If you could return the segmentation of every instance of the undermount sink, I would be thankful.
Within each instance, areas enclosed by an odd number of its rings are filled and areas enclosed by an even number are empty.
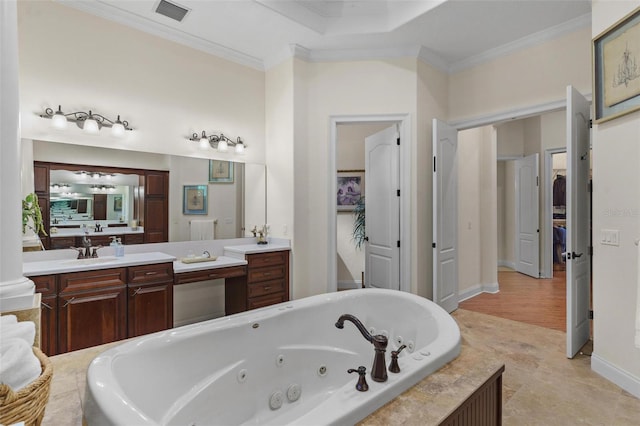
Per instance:
[[[116,260],[116,256],[105,256],[107,257],[90,258],[78,259],[68,260],[63,262],[64,264],[73,265],[93,265],[107,263],[112,262]]]

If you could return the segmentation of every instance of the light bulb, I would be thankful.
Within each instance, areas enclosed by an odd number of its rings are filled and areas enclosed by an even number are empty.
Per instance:
[[[52,117],[52,125],[54,128],[61,129],[65,129],[67,126],[67,119],[66,117],[61,110],[61,106],[59,105],[58,111],[56,111],[54,115]]]
[[[99,131],[99,126],[97,121],[90,116],[88,118],[84,120],[84,123],[83,128],[86,133],[93,134],[97,134]]]
[[[125,132],[125,127],[121,120],[120,121],[120,117],[118,114],[116,122],[112,125],[111,132],[112,136],[117,137],[119,138],[124,136]]]
[[[203,130],[202,135],[199,141],[199,147],[202,149],[206,149],[209,145],[209,141],[206,135],[205,130],[204,132]]]
[[[238,154],[243,154],[245,149],[245,146],[240,137],[238,137],[237,140],[235,147],[235,153]]]
[[[228,145],[226,140],[222,139],[218,142],[217,150],[220,152],[227,152],[228,150]]]

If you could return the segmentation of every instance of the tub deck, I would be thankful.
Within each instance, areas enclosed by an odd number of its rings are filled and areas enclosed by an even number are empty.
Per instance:
[[[364,419],[359,425],[378,425],[413,424],[434,425],[439,424],[488,380],[501,372],[504,366],[502,361],[487,357],[486,353],[472,347],[463,338],[460,356]],[[56,356],[50,358],[54,368],[50,399],[46,409],[43,426],[54,425],[82,425],[82,404],[84,400],[86,381],[86,371],[91,361],[99,354],[113,346],[122,343],[121,341]]]

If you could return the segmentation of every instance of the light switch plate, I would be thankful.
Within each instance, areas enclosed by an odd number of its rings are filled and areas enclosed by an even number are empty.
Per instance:
[[[601,230],[601,244],[605,245],[618,246],[619,246],[620,237],[619,236],[619,230],[616,230],[605,229]]]

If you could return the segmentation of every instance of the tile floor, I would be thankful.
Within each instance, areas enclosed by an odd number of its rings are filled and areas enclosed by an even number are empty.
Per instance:
[[[591,370],[589,354],[581,354],[570,360],[565,357],[565,332],[558,331],[474,312],[459,309],[452,314],[460,326],[462,337],[469,345],[486,351],[488,355],[503,359],[506,367],[503,379],[503,425],[604,425],[609,426],[640,425],[640,400],[602,377]]]

